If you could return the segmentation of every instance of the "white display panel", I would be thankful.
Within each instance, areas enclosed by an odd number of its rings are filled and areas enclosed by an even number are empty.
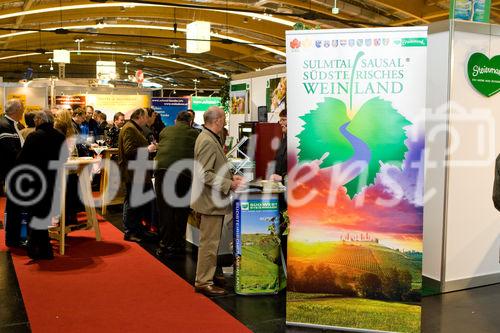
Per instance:
[[[427,159],[434,162],[442,161],[445,154],[447,133],[446,132],[448,95],[449,91],[448,83],[449,71],[449,52],[448,48],[449,42],[449,31],[434,34],[430,33],[428,40],[427,82],[426,141],[426,146],[429,154]],[[444,163],[427,163],[425,175],[425,193],[433,196],[425,203],[424,214],[424,246],[423,275],[439,281],[441,277],[443,230],[445,183],[445,174]],[[441,126],[442,130],[436,132],[428,130],[434,126]],[[433,116],[436,110],[441,110],[439,118]]]
[[[451,161],[474,161],[474,164],[468,167],[464,165],[451,166],[449,170],[447,236],[446,251],[446,282],[491,274],[500,273],[499,255],[500,241],[500,212],[495,210],[492,200],[492,190],[494,175],[495,158],[500,151],[500,93],[488,98],[478,93],[470,84],[467,74],[467,63],[471,53],[480,52],[490,57],[500,54],[500,37],[460,31],[455,31],[454,35],[451,92],[451,100],[456,102],[456,106],[450,109],[451,118],[450,126],[460,133],[460,144],[451,156]],[[463,121],[462,113],[466,112],[471,121]]]

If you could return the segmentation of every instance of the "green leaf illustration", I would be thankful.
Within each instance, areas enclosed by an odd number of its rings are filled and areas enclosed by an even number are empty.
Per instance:
[[[405,127],[412,124],[393,107],[391,102],[375,97],[364,103],[347,128],[349,132],[356,136],[366,143],[370,149],[371,153],[371,158],[367,169],[365,169],[361,175],[345,185],[347,192],[351,198],[356,194],[360,192],[360,188],[359,180],[366,181],[363,185],[370,186],[375,182],[375,178],[381,167],[381,163],[389,164],[401,168],[405,153],[409,150],[404,142],[407,138]]]
[[[347,139],[343,136],[339,130],[341,126],[350,120],[347,115],[347,111],[345,103],[340,100],[332,98],[325,98],[324,102],[318,104],[318,108],[300,117],[305,123],[301,132],[297,137],[299,140],[299,152],[298,157],[300,161],[305,162],[321,159],[325,153],[330,153],[323,161],[320,168],[325,168],[347,160],[353,155],[353,148]]]

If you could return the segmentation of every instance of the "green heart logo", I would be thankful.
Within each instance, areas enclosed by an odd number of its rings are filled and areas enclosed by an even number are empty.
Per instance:
[[[487,97],[491,97],[500,91],[500,55],[494,56],[491,60],[485,55],[481,53],[475,53],[470,56],[467,67],[469,80],[474,88],[480,93]]]

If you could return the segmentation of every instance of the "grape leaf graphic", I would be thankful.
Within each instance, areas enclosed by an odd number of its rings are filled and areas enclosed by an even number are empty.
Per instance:
[[[300,161],[311,161],[321,159],[325,153],[330,153],[323,161],[320,168],[325,168],[347,160],[352,156],[354,152],[352,147],[348,140],[340,133],[339,128],[350,120],[347,115],[347,109],[345,104],[340,100],[332,98],[325,98],[324,102],[318,104],[318,108],[300,117],[305,122],[302,132],[296,136],[299,140],[299,150],[298,157]]]
[[[408,150],[405,141],[407,138],[405,127],[413,124],[403,116],[393,107],[391,102],[375,97],[364,103],[347,128],[350,132],[367,144],[371,152],[371,158],[367,168],[363,172],[365,173],[354,179],[345,185],[348,194],[351,198],[361,191],[359,181],[362,180],[365,186],[370,186],[375,182],[375,178],[381,167],[381,163],[392,165],[401,168],[405,154]]]
[[[370,152],[365,154],[367,165],[363,170],[358,170],[359,174],[345,184],[348,196],[352,198],[359,193],[364,187],[374,184],[376,176],[380,171],[382,163],[400,167],[408,149],[405,143],[407,136],[405,127],[412,124],[394,108],[391,102],[375,97],[364,103],[351,121],[347,115],[346,105],[341,100],[326,97],[324,102],[318,104],[318,108],[300,117],[305,123],[302,130],[297,137],[299,141],[299,161],[304,162],[321,159],[324,154],[329,153],[319,168],[327,168],[339,163],[348,162],[355,154],[355,150],[352,144],[341,131],[340,127],[347,124],[346,131],[362,142]]]

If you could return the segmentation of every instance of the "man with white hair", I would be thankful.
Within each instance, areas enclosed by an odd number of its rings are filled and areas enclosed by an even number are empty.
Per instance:
[[[14,168],[17,156],[21,149],[24,140],[19,132],[24,128],[19,122],[23,116],[23,106],[19,99],[12,99],[6,102],[5,113],[0,118],[0,154],[2,161],[0,164],[0,187],[3,189],[6,178],[10,170]],[[8,219],[14,222],[10,223],[5,220],[6,240],[6,246],[19,246],[23,245],[21,240],[20,223],[16,223],[20,220],[20,213],[12,203],[8,199],[6,209]]]
[[[196,140],[194,150],[195,165],[192,189],[192,209],[201,214],[200,231],[200,238],[198,250],[198,259],[196,272],[195,291],[208,296],[219,296],[227,293],[224,289],[214,285],[214,279],[217,266],[217,254],[222,231],[224,216],[232,211],[230,196],[230,191],[235,190],[243,184],[243,178],[239,176],[233,176],[229,170],[228,163],[221,144],[220,134],[225,124],[225,113],[220,107],[210,107],[204,114],[204,127]],[[222,285],[221,278],[216,280]]]
[[[21,149],[24,140],[20,134],[20,131],[25,127],[19,123],[23,117],[23,107],[21,103],[18,99],[12,99],[7,102],[4,115],[0,116],[0,156],[2,156],[2,163],[0,163],[0,181],[3,182],[8,173],[14,166],[17,155]]]

